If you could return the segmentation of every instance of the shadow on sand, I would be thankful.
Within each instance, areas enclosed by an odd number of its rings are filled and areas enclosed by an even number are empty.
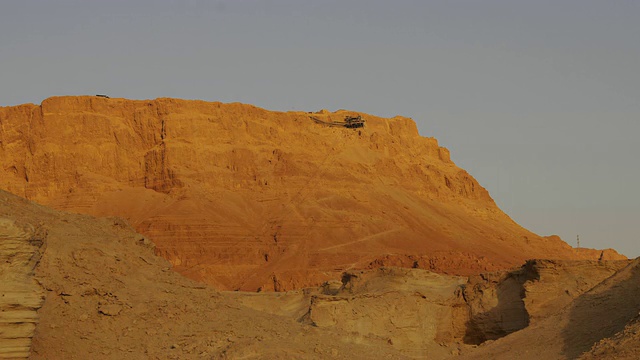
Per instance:
[[[582,295],[575,300],[569,311],[569,320],[561,333],[564,343],[562,352],[569,359],[575,359],[584,352],[590,350],[593,345],[600,340],[611,336],[624,329],[625,325],[640,312],[640,257],[592,290]]]

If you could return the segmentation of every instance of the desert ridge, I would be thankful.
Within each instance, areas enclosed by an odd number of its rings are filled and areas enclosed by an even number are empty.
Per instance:
[[[318,285],[341,276],[344,271],[391,266],[417,268],[450,275],[468,275],[511,268],[529,259],[624,259],[613,250],[600,251],[581,249],[577,251],[556,237],[541,237],[519,226],[496,206],[488,193],[472,176],[451,161],[449,151],[432,138],[420,136],[413,120],[404,117],[382,118],[353,111],[283,112],[270,111],[250,105],[173,99],[135,100],[89,96],[70,96],[45,99],[42,104],[0,108],[0,156],[1,166],[0,188],[54,208],[99,216],[120,216],[156,244],[156,251],[185,276],[224,290],[283,291]],[[336,123],[357,115],[364,119],[364,127],[325,126],[314,119]]]

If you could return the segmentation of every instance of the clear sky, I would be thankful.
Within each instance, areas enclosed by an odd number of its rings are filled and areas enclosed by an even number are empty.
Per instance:
[[[557,234],[574,246],[579,233],[582,246],[602,248],[613,247],[630,257],[640,256],[640,109],[640,1],[568,0],[470,0],[466,1],[294,0],[176,1],[8,0],[0,2],[0,106],[42,101],[52,95],[104,94],[135,99],[167,97],[248,103],[274,110],[350,109],[382,116],[404,115],[415,119],[423,136],[435,137],[452,152],[452,159],[485,186],[503,210],[528,229],[542,235]]]

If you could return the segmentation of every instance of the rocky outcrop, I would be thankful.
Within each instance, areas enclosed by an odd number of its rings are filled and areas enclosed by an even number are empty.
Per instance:
[[[570,260],[559,261],[543,260],[531,260],[523,267],[530,268],[535,275],[533,281],[525,282],[524,287],[525,293],[524,304],[532,324],[555,313],[569,305],[572,301],[624,268],[632,261],[628,260],[574,261]]]
[[[575,359],[584,355],[584,358],[635,358],[638,353],[637,338],[633,333],[637,326],[637,316],[640,309],[640,261],[636,259],[572,301],[554,314],[531,324],[529,327],[475,349],[465,354],[461,359],[498,359]]]
[[[473,352],[477,346],[490,347],[492,342],[536,325],[561,312],[575,300],[628,265],[630,261],[570,261],[531,260],[518,269],[477,275],[466,278],[437,274],[425,270],[404,268],[383,268],[345,272],[341,281],[331,281],[318,288],[271,294],[229,293],[240,302],[254,309],[288,317],[320,328],[344,330],[360,343],[366,343],[373,338],[381,339],[400,352],[410,357],[438,359]]]
[[[473,275],[501,270],[504,267],[493,262],[489,259],[483,256],[479,256],[469,253],[460,251],[456,252],[452,251],[435,251],[428,255],[408,255],[388,254],[375,259],[367,265],[366,269],[376,269],[382,267],[400,267],[418,269],[422,269],[444,274],[467,276]]]
[[[574,261],[530,260],[518,270],[482,274],[478,276],[471,276],[464,290],[464,297],[471,310],[464,341],[469,344],[479,344],[489,340],[495,340],[522,329],[561,310],[579,296],[628,265],[629,260],[595,261]]]
[[[558,238],[541,238],[516,224],[498,208],[483,187],[450,160],[449,152],[434,139],[420,136],[413,120],[404,117],[382,118],[364,114],[366,127],[357,129],[325,127],[310,120],[310,114],[302,112],[272,112],[249,105],[163,99],[137,101],[94,97],[53,97],[40,104],[0,108],[0,188],[56,208],[95,215],[124,217],[138,231],[157,243],[157,251],[186,276],[225,289],[283,291],[317,285],[340,276],[343,271],[383,265],[408,266],[455,275],[466,275],[509,268],[523,263],[527,258],[599,258],[601,253],[579,254]],[[323,120],[342,120],[353,111],[311,114]]]
[[[34,335],[38,319],[37,311],[42,305],[44,298],[43,291],[34,278],[34,270],[40,260],[44,247],[46,235],[41,228],[35,227],[29,223],[17,222],[12,218],[0,216],[0,359],[25,359],[29,357],[31,345],[31,340]]]
[[[312,297],[309,311],[304,319],[319,327],[336,328],[353,334],[357,338],[365,338],[371,336],[384,339],[395,348],[412,357],[431,358],[441,358],[459,350],[456,340],[461,338],[464,333],[468,313],[466,305],[457,294],[457,289],[465,279],[441,275],[422,270],[394,268],[381,268],[374,271],[345,272],[339,291],[320,294]]]
[[[168,193],[183,186],[182,182],[177,178],[174,172],[170,167],[165,143],[161,143],[157,147],[150,150],[144,156],[145,171],[144,182],[145,188],[153,190],[162,193]]]

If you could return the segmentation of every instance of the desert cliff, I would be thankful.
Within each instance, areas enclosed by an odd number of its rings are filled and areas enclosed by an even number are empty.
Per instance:
[[[560,359],[610,357],[621,351],[630,359],[637,355],[637,264],[610,250],[573,249],[556,236],[540,237],[519,226],[498,208],[484,188],[454,163],[435,139],[420,136],[412,120],[401,117],[386,119],[364,114],[365,128],[326,127],[310,117],[331,123],[357,114],[353,112],[273,112],[246,105],[163,99],[144,101],[90,97],[56,97],[35,105],[0,108],[0,187],[24,198],[0,191],[0,358],[65,359],[74,357],[114,359],[267,358],[472,358],[538,358]]]
[[[331,122],[355,112],[272,112],[249,105],[169,99],[133,100],[90,97],[52,97],[40,104],[0,108],[0,188],[57,209],[102,216],[121,216],[156,244],[156,251],[184,275],[222,289],[281,291],[319,285],[324,281],[340,278],[343,271],[391,266],[412,267],[452,275],[468,275],[511,268],[531,258],[574,259],[624,258],[611,251],[576,251],[557,237],[540,237],[519,226],[498,208],[487,192],[474,178],[451,162],[448,150],[439,146],[435,139],[420,136],[413,120],[399,116],[389,119],[362,114],[367,124],[361,129],[326,127],[310,120],[310,115]]]

